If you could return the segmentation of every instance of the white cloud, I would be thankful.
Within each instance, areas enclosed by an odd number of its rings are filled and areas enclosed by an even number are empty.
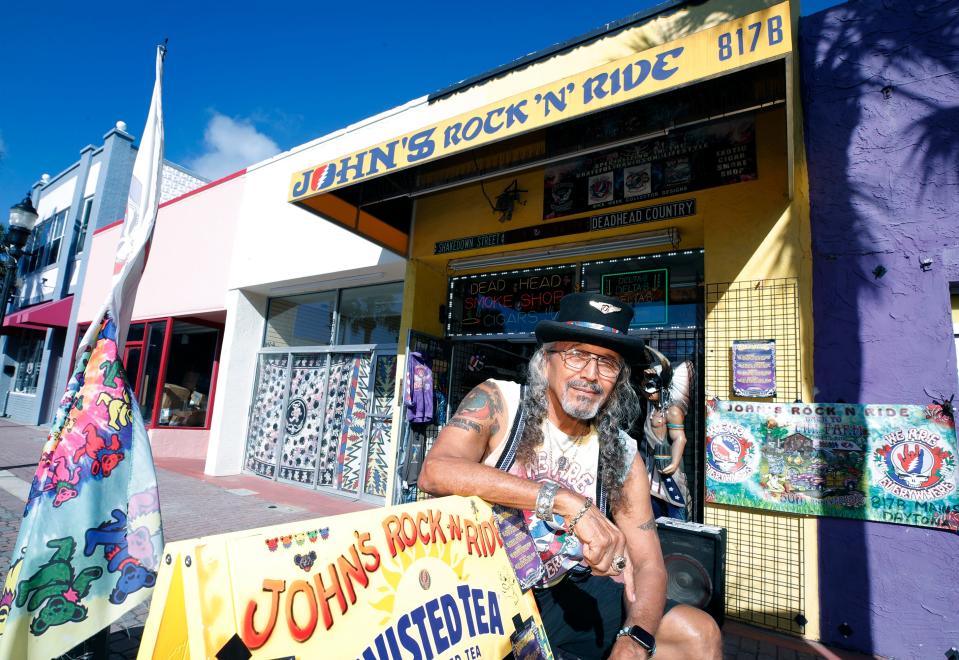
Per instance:
[[[207,125],[204,135],[205,152],[187,163],[188,166],[203,176],[213,180],[217,179],[279,153],[281,149],[272,139],[258,131],[251,121],[241,118],[235,119],[215,112]]]

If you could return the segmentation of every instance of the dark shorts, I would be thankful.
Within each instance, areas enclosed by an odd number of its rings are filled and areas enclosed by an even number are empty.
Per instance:
[[[554,587],[534,590],[535,597],[553,653],[559,658],[570,657],[585,660],[606,658],[625,619],[624,586],[608,577],[572,573]],[[677,602],[667,599],[664,613],[676,606]]]
[[[553,653],[557,655],[557,650],[583,660],[606,657],[624,620],[623,585],[607,577],[595,576],[587,573],[583,575],[571,574],[555,586],[535,591],[536,600]]]

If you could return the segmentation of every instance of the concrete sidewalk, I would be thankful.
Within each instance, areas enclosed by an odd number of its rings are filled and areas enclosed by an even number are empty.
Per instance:
[[[322,494],[296,486],[279,484],[251,475],[212,477],[204,475],[202,461],[178,459],[157,459],[156,464],[164,531],[167,542],[343,513],[369,508],[368,504],[344,498]],[[4,579],[16,540],[25,500],[46,434],[46,428],[19,425],[0,418],[0,585]],[[733,622],[724,625],[724,657],[728,660],[857,660],[866,656],[828,649],[816,643]],[[135,658],[149,606],[146,602],[122,618],[111,627],[110,660]]]

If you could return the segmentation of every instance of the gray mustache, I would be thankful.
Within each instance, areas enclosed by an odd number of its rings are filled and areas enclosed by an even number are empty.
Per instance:
[[[595,394],[603,394],[603,389],[600,385],[583,380],[574,380],[568,382],[567,389],[570,389],[574,387],[580,389],[587,389]]]

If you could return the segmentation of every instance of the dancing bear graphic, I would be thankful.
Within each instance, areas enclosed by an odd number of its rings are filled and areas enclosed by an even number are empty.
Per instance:
[[[17,588],[16,607],[22,607],[26,604],[29,612],[40,609],[30,624],[30,630],[33,635],[40,636],[51,627],[74,621],[81,621],[87,618],[87,608],[79,602],[89,593],[92,583],[102,575],[102,569],[98,567],[87,567],[76,576],[72,562],[76,544],[72,537],[50,540],[46,545],[55,550],[54,555],[29,578],[20,582]]]

